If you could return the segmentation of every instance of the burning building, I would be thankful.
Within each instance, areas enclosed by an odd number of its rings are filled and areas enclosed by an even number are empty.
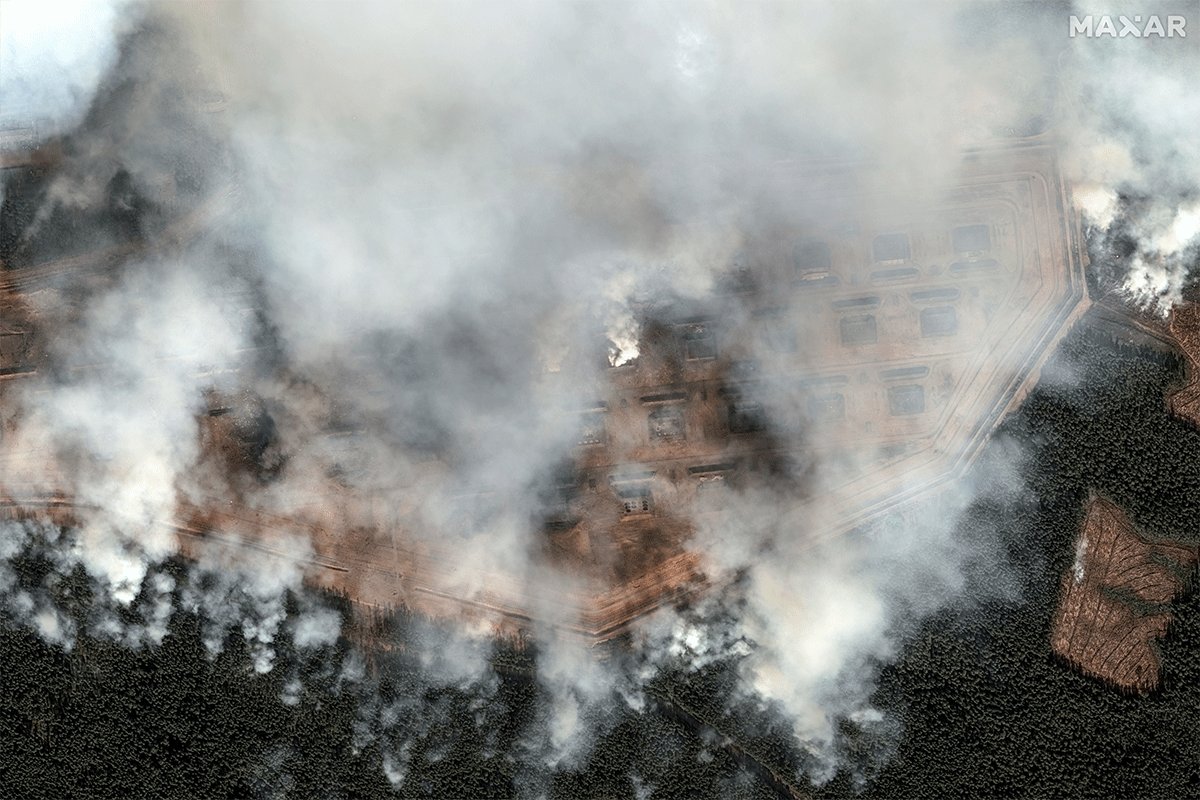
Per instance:
[[[372,475],[370,425],[331,411],[315,436],[324,452],[325,471],[310,480],[308,496],[277,514],[227,489],[181,493],[171,518],[158,520],[181,535],[185,551],[249,546],[271,554],[278,531],[306,531],[313,548],[302,557],[311,580],[374,607],[405,604],[434,612],[470,613],[517,630],[543,617],[594,642],[611,638],[643,614],[706,586],[705,556],[689,545],[697,525],[765,485],[791,499],[780,514],[796,516],[788,534],[805,542],[837,535],[929,493],[963,473],[1007,411],[1019,403],[1057,339],[1087,307],[1079,233],[1052,142],[1038,137],[999,141],[966,153],[957,185],[936,202],[910,203],[876,186],[869,166],[820,163],[775,164],[767,180],[781,190],[811,192],[823,199],[824,218],[766,225],[746,239],[710,292],[635,297],[629,310],[639,334],[635,353],[612,359],[598,340],[596,350],[554,365],[537,379],[546,396],[562,399],[554,417],[573,434],[554,466],[520,492],[459,481],[433,433],[418,473],[404,478]],[[4,264],[3,395],[53,385],[43,349],[42,309],[68,302],[72,284],[103,282],[125,260],[146,254],[136,235],[100,251],[67,254],[44,263]],[[268,484],[281,462],[271,451],[275,423],[252,395],[213,390],[199,420],[201,448],[225,476],[246,470]],[[469,536],[516,519],[540,531],[542,557],[566,579],[536,587],[502,563],[464,564],[457,557],[455,535]],[[46,507],[69,522],[73,499],[43,479],[6,483],[8,514]],[[211,210],[210,201],[180,215],[155,239],[162,248],[184,243]],[[18,474],[46,456],[15,436],[20,420],[7,416],[5,458]],[[250,294],[229,300],[252,328],[265,311]],[[431,526],[444,535],[412,535]]]

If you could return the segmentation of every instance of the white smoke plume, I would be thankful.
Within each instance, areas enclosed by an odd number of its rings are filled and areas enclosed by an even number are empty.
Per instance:
[[[0,96],[6,101],[0,113],[1,130],[13,125],[34,126],[35,136],[45,136],[64,132],[79,122],[103,77],[115,59],[124,3],[114,0],[64,0],[50,10],[35,0],[5,0],[0,5]]]
[[[1200,50],[1195,29],[1200,23],[1195,2],[1155,6],[1155,15],[1181,15],[1191,29],[1186,37],[1074,39],[1062,62],[1060,128],[1066,141],[1065,165],[1076,186],[1076,198],[1087,221],[1098,233],[1118,230],[1131,242],[1133,251],[1127,258],[1121,287],[1135,302],[1165,315],[1180,300],[1200,257],[1200,141],[1196,134],[1196,119],[1200,118],[1200,96],[1191,77],[1200,71]],[[1129,13],[1129,8],[1113,2],[1085,2],[1071,8],[1078,16]]]
[[[427,522],[417,537],[455,537],[460,593],[482,596],[488,570],[514,576],[547,626],[539,629],[539,680],[554,702],[530,753],[550,767],[585,758],[600,703],[640,703],[640,686],[662,663],[738,659],[747,692],[785,709],[799,741],[820,757],[810,779],[827,778],[836,764],[835,721],[848,716],[865,725],[881,723],[868,703],[876,668],[893,654],[912,622],[961,595],[972,569],[999,572],[987,588],[1007,592],[998,555],[981,543],[956,539],[955,519],[983,490],[958,485],[939,503],[879,525],[868,535],[801,549],[827,520],[782,489],[731,496],[728,512],[699,524],[693,545],[706,554],[716,577],[741,581],[738,619],[732,625],[667,612],[644,625],[643,653],[604,663],[551,629],[575,621],[537,594],[537,587],[575,587],[578,578],[548,566],[526,510],[497,504],[486,528],[466,529],[447,511],[456,493],[527,494],[572,442],[575,430],[557,411],[574,399],[547,390],[542,369],[578,375],[578,388],[601,382],[606,368],[639,358],[642,301],[669,293],[695,299],[710,291],[744,247],[776,221],[820,218],[827,200],[773,178],[773,165],[799,157],[861,160],[876,165],[873,180],[920,205],[954,184],[963,147],[1048,126],[1062,141],[1083,211],[1098,229],[1131,220],[1139,254],[1124,280],[1133,296],[1168,305],[1180,297],[1195,252],[1198,158],[1195,96],[1173,42],[1072,42],[1066,36],[1067,7],[766,3],[132,4],[104,16],[88,46],[113,66],[100,82],[91,68],[18,52],[29,79],[3,85],[66,127],[90,113],[38,217],[89,209],[124,173],[147,210],[141,234],[152,242],[167,240],[172,216],[196,215],[197,238],[189,245],[135,256],[116,282],[77,287],[88,296],[83,315],[68,315],[52,305],[38,309],[62,322],[51,351],[63,374],[51,392],[21,396],[5,451],[36,450],[56,455],[53,476],[7,476],[7,484],[65,481],[88,508],[78,531],[77,560],[105,588],[114,609],[142,598],[144,626],[110,631],[139,642],[160,642],[165,596],[211,620],[205,644],[218,653],[230,624],[249,642],[256,670],[276,666],[275,637],[288,626],[298,647],[319,646],[337,635],[337,615],[313,607],[287,621],[283,597],[300,586],[312,548],[301,530],[272,543],[290,567],[237,563],[217,552],[196,569],[207,577],[175,586],[155,568],[176,549],[168,524],[179,498],[233,497],[267,513],[286,513],[310,501],[336,446],[319,433],[340,416],[369,432],[353,448],[351,478]],[[212,393],[247,390],[276,423],[274,481],[239,480],[206,462],[195,429]],[[489,685],[486,644],[474,630],[429,645],[422,658],[448,685]],[[11,616],[32,620],[50,640],[69,643],[68,624],[33,592],[4,593]],[[999,448],[987,475],[1005,496],[1021,496],[1019,448]],[[363,737],[381,736],[400,714],[364,710]],[[5,53],[37,26],[15,15],[5,19]],[[405,780],[403,736],[383,768],[393,784]],[[195,112],[173,98],[203,94],[209,110]],[[1150,197],[1129,217],[1124,196]]]

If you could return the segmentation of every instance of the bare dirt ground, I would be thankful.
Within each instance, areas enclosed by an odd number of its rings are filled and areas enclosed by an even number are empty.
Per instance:
[[[1200,426],[1200,303],[1190,303],[1175,307],[1169,321],[1169,330],[1186,361],[1186,384],[1168,397],[1168,405],[1173,414]]]
[[[1052,647],[1056,654],[1085,673],[1129,692],[1143,693],[1155,689],[1160,683],[1160,660],[1155,641],[1166,633],[1171,620],[1170,602],[1183,589],[1185,576],[1200,556],[1196,548],[1149,542],[1141,536],[1125,512],[1108,500],[1094,496],[1088,501],[1077,545],[1075,562],[1062,578],[1060,601],[1052,632]]]

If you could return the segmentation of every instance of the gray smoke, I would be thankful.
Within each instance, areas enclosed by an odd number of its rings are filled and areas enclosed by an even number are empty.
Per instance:
[[[161,598],[173,594],[211,620],[209,648],[219,650],[223,625],[239,625],[261,670],[274,667],[273,638],[287,625],[300,647],[330,641],[338,620],[316,606],[287,621],[282,597],[299,588],[312,547],[304,531],[282,532],[271,545],[289,564],[209,552],[199,564],[219,579],[173,587],[154,568],[177,547],[169,522],[179,501],[231,497],[265,512],[289,514],[310,501],[341,454],[321,432],[341,418],[359,430],[350,480],[379,494],[383,505],[416,521],[413,536],[455,541],[454,590],[478,597],[484,574],[511,574],[541,621],[539,679],[553,701],[528,754],[556,767],[585,756],[599,703],[642,703],[641,684],[663,666],[738,659],[747,695],[782,707],[817,763],[808,778],[825,779],[836,766],[835,720],[887,727],[869,701],[875,673],[919,619],[962,595],[969,573],[996,572],[972,591],[1010,592],[999,554],[955,535],[960,513],[986,492],[1021,498],[1021,447],[1001,447],[977,479],[860,535],[811,548],[830,511],[773,487],[732,496],[724,513],[699,519],[694,541],[717,583],[740,576],[736,622],[712,623],[720,614],[662,612],[638,630],[639,652],[604,663],[552,628],[575,621],[548,598],[580,580],[546,563],[526,510],[497,502],[487,527],[467,530],[450,510],[463,492],[522,497],[552,469],[576,433],[560,410],[578,399],[544,379],[548,370],[570,376],[582,397],[604,381],[604,365],[637,357],[644,299],[705,296],[735,256],[780,224],[801,225],[826,213],[826,197],[778,177],[790,159],[839,158],[875,164],[871,179],[912,203],[934,202],[955,182],[964,146],[1024,132],[1040,117],[1060,139],[1086,215],[1101,229],[1114,224],[1126,193],[1150,198],[1131,220],[1139,255],[1125,280],[1135,298],[1167,304],[1178,300],[1197,232],[1196,95],[1184,90],[1196,49],[1178,42],[1068,40],[1065,7],[799,3],[451,4],[147,4],[120,6],[121,40],[107,24],[87,40],[108,70],[82,128],[38,218],[90,208],[122,170],[148,207],[143,235],[161,243],[182,215],[199,235],[189,244],[138,256],[113,283],[82,286],[89,299],[80,317],[63,314],[53,291],[32,298],[56,329],[52,351],[63,375],[52,391],[20,396],[16,432],[2,440],[6,454],[54,454],[49,464],[16,464],[3,486],[66,488],[88,504],[73,553],[117,608],[147,595],[143,632],[111,634],[161,641]],[[276,423],[277,481],[241,482],[203,460],[194,422],[213,393],[249,392]],[[59,63],[28,43],[20,16],[4,20],[6,70],[5,107],[15,95],[67,128],[83,117],[96,66]],[[466,621],[462,635],[429,647],[428,660],[450,685],[489,685],[484,633]],[[6,600],[9,611],[65,644],[73,634],[45,600],[27,592]],[[379,736],[396,712],[366,709],[363,736]],[[390,780],[404,780],[403,740],[384,762]],[[350,529],[363,512],[332,507],[327,518]],[[214,97],[203,112],[179,98]]]
[[[121,20],[120,3],[109,0],[69,0],[57,3],[52,12],[33,0],[5,0],[0,7],[0,94],[5,101],[0,117],[7,124],[29,129],[32,136],[44,136],[65,132],[80,121],[98,86],[115,58]]]
[[[1062,134],[1066,141],[1065,166],[1076,184],[1075,197],[1087,221],[1099,234],[1118,230],[1132,245],[1120,285],[1133,301],[1164,314],[1181,301],[1185,286],[1196,273],[1200,242],[1200,138],[1196,134],[1196,120],[1200,118],[1200,96],[1192,78],[1200,69],[1200,47],[1196,28],[1200,23],[1196,2],[1183,2],[1153,9],[1157,15],[1180,14],[1192,28],[1186,38],[1112,38],[1075,40],[1061,72]],[[1131,10],[1118,3],[1087,3],[1076,12],[1117,15]]]

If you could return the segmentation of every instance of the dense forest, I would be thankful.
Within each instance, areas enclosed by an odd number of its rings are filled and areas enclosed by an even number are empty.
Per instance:
[[[1200,592],[1191,591],[1175,604],[1175,624],[1162,644],[1163,686],[1147,697],[1127,696],[1062,665],[1051,655],[1049,634],[1060,576],[1069,565],[1086,495],[1095,489],[1114,499],[1151,536],[1195,544],[1200,538],[1200,432],[1166,415],[1163,392],[1180,379],[1180,365],[1172,358],[1115,345],[1085,322],[1066,339],[1046,374],[1075,376],[1076,380],[1045,379],[994,439],[992,450],[1009,438],[1033,444],[1023,477],[1032,494],[1009,502],[983,500],[968,510],[960,535],[995,537],[1020,585],[1004,598],[970,591],[914,628],[892,663],[881,664],[873,703],[893,722],[884,738],[842,723],[842,771],[817,789],[796,775],[808,765],[776,710],[741,700],[732,663],[717,663],[699,671],[663,669],[649,684],[640,711],[619,702],[589,710],[597,737],[582,760],[548,766],[535,751],[547,701],[537,683],[537,653],[497,645],[489,682],[457,685],[430,680],[417,638],[437,634],[426,622],[398,614],[385,625],[395,646],[366,655],[347,640],[316,648],[295,648],[286,629],[276,638],[276,668],[256,673],[243,631],[230,626],[218,656],[206,649],[204,622],[193,610],[177,607],[161,645],[132,646],[82,632],[67,651],[8,621],[0,629],[0,793],[11,798],[172,798],[565,797],[1098,797],[1178,798],[1200,796]],[[88,582],[79,570],[54,590],[87,631]],[[12,561],[18,583],[39,587],[53,564],[35,550]],[[164,567],[183,583],[188,567],[174,562]],[[968,580],[986,582],[985,567]],[[326,599],[348,617],[344,602]]]

